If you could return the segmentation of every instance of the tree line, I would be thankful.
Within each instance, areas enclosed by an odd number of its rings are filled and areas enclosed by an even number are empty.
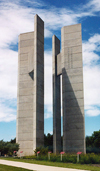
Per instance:
[[[86,152],[89,153],[93,153],[91,152],[96,153],[100,153],[100,130],[98,131],[94,131],[92,135],[93,136],[86,136]],[[44,146],[47,147],[52,151],[53,151],[53,134],[52,136],[49,132],[47,135],[44,135]],[[63,146],[63,135],[61,138],[61,146]]]
[[[86,152],[89,153],[100,153],[100,130],[98,131],[94,131],[92,135],[93,136],[86,136]],[[2,140],[0,142],[0,155],[4,155],[6,154],[10,156],[14,154],[13,153],[14,151],[18,151],[19,149],[19,144],[16,143],[16,138],[12,139],[8,142],[6,142]],[[44,133],[44,147],[48,147],[48,151],[49,150],[53,152],[53,134],[52,136],[49,132],[46,136]],[[63,135],[61,138],[61,146],[63,146]],[[63,150],[62,148],[61,151]]]
[[[98,131],[94,131],[92,135],[93,136],[86,136],[86,147],[87,153],[92,153],[90,152],[96,153],[100,153],[100,130]]]

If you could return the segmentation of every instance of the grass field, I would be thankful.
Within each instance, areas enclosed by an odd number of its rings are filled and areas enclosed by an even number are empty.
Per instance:
[[[28,169],[18,168],[17,167],[7,166],[7,165],[2,165],[2,164],[0,164],[0,171],[29,171]],[[30,170],[31,171],[31,170]]]
[[[28,163],[38,164],[51,166],[62,167],[67,168],[80,169],[87,170],[96,171],[100,171],[100,165],[95,165],[94,167],[94,165],[80,164],[66,163],[56,162],[44,161],[29,159],[22,159],[8,158],[0,158],[2,159],[14,161],[16,161]]]

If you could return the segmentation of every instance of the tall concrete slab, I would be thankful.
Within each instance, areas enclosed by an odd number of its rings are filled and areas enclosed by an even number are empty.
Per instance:
[[[61,97],[60,92],[60,76],[57,76],[57,56],[60,52],[60,40],[54,35],[52,39],[52,51],[53,49],[52,59],[53,75],[53,152],[56,153],[60,151],[61,149],[61,104],[60,100],[61,102],[60,95]]]
[[[61,31],[62,35],[61,34],[62,52],[62,88],[63,108],[63,150],[66,152],[74,152],[81,151],[85,153],[85,138],[84,119],[84,103],[83,84],[83,74],[82,55],[82,47],[81,28],[81,24],[75,24],[77,25],[67,26],[63,27]]]
[[[34,18],[34,32],[25,33],[19,35],[18,58],[18,83],[17,104],[17,129],[16,142],[20,144],[20,148],[19,152],[23,150],[23,155],[33,155],[35,148],[44,145],[44,23],[38,15],[37,14]]]
[[[34,76],[35,80],[34,85],[34,100],[35,110],[33,111],[34,113],[34,130],[33,134],[34,138],[34,144],[33,148],[35,149],[36,147],[43,146],[44,144],[44,23],[36,14],[35,18],[34,27]]]
[[[61,52],[57,56],[57,64],[55,63],[55,67],[56,65],[58,66],[57,72],[57,76],[55,77],[59,77],[59,74],[62,74],[62,101],[63,121],[63,151],[75,153],[79,151],[86,152],[85,147],[85,137],[84,118],[84,100],[83,81],[83,73],[82,54],[82,47],[81,28],[81,24],[75,24],[77,25],[65,26],[61,29],[61,42],[62,48]],[[55,85],[54,93],[55,93],[57,88]],[[55,112],[53,115],[55,119]],[[54,104],[56,100],[57,99],[55,99]]]

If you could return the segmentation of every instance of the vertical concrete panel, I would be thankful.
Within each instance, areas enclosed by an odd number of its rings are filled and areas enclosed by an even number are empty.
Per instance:
[[[53,64],[52,62],[53,71],[52,69],[53,75],[53,152],[56,153],[60,151],[61,149],[61,106],[60,91],[60,76],[57,76],[57,56],[60,52],[60,40],[54,35],[52,39],[52,52],[53,50],[52,60]]]
[[[83,75],[82,56],[82,50],[81,31],[81,24],[76,24],[78,25],[67,26],[63,27],[62,30],[62,38],[61,36],[62,42],[62,90],[62,97],[63,103],[62,101],[63,107],[63,151],[68,152],[76,152],[81,151],[85,153],[85,137],[84,118],[84,111],[82,110],[84,107],[84,103],[83,86]]]
[[[32,78],[30,77],[29,72],[29,57],[34,58],[33,54],[31,55],[31,51],[33,52],[34,50],[34,32],[28,32],[30,33],[20,34],[19,37],[18,55],[19,53],[18,61],[18,84],[17,103],[17,130],[16,141],[20,144],[20,148],[19,152],[22,151],[23,151],[23,155],[32,155],[33,153],[33,128],[33,90],[34,92],[33,87],[34,82]],[[32,65],[32,69],[33,71],[33,67]],[[27,146],[24,145],[27,144]],[[31,143],[31,147],[30,145]],[[26,85],[28,86],[25,86]],[[32,88],[29,88],[30,87]]]
[[[61,54],[60,52],[57,56],[57,75],[61,75],[62,74],[62,70],[61,59]]]
[[[17,132],[16,139],[17,141],[20,145],[20,151],[23,151],[23,155],[33,155],[35,149],[39,146],[43,146],[44,140],[44,22],[36,15],[34,19],[34,32],[25,33],[20,35],[19,37],[18,62],[18,81],[17,110]]]
[[[35,58],[34,61],[35,66],[34,71],[34,77],[36,78],[34,86],[35,88],[35,95],[34,99],[35,109],[36,112],[34,118],[35,118],[34,121],[34,138],[36,142],[34,144],[34,150],[36,147],[43,146],[44,144],[44,23],[42,19],[37,15],[36,15],[34,19],[35,22],[34,23],[34,55]]]

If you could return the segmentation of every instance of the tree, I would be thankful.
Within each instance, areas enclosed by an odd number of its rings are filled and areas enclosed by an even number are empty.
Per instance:
[[[89,147],[95,147],[99,148],[100,146],[100,130],[98,131],[94,131],[92,135],[93,136],[87,136],[86,139],[86,146]]]
[[[92,133],[92,138],[93,146],[99,148],[100,148],[100,130],[98,131],[94,131],[93,135]]]
[[[19,144],[13,142],[15,141],[11,140],[10,142],[4,142],[2,139],[0,142],[0,149],[1,155],[7,154],[8,155],[13,155],[14,150],[15,151],[18,151],[19,149]]]
[[[53,134],[52,136],[49,132],[46,137],[45,133],[44,136],[44,147],[48,147],[49,149],[49,150],[53,151]]]
[[[49,150],[53,151],[53,134],[52,136],[49,132],[46,137],[45,133],[44,136],[44,147],[48,147],[49,149]],[[63,144],[63,136],[61,136],[61,151],[63,150],[63,146],[62,148]]]
[[[11,138],[10,143],[16,143],[16,138],[12,139]]]
[[[91,136],[86,136],[86,147],[92,147],[93,142]]]
[[[100,153],[100,130],[98,131],[94,131],[92,135],[93,136],[87,136],[86,138],[86,142],[87,152],[89,152]]]

